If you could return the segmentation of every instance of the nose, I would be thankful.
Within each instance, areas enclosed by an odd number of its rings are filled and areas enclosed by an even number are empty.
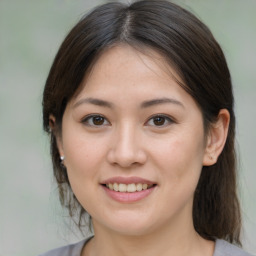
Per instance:
[[[109,163],[118,165],[124,168],[128,168],[135,165],[141,165],[146,162],[147,156],[143,146],[142,139],[138,131],[132,126],[127,124],[128,125],[124,125],[115,131],[113,135],[113,138],[110,144],[110,147],[107,158]]]

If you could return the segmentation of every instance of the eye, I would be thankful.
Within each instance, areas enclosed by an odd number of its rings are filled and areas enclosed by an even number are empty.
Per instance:
[[[90,116],[86,116],[82,121],[82,123],[88,126],[103,126],[108,125],[110,124],[105,117],[104,117],[100,115],[88,115]]]
[[[151,126],[164,127],[172,123],[174,123],[173,118],[172,120],[169,116],[163,115],[157,115],[152,117],[147,121],[147,125]]]

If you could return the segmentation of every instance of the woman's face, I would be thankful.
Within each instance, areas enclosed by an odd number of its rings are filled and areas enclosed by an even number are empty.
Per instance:
[[[91,73],[83,82],[84,87],[80,94],[68,104],[63,117],[62,136],[58,142],[60,154],[65,156],[65,164],[72,189],[81,204],[92,217],[95,231],[102,230],[130,235],[137,235],[154,232],[158,229],[192,227],[192,212],[193,196],[205,158],[205,137],[201,112],[192,97],[175,82],[171,75],[175,73],[157,53],[150,51],[151,58],[127,46],[116,46],[106,51],[95,64]]]

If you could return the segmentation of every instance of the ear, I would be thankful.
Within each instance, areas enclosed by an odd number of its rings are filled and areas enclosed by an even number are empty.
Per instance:
[[[59,134],[58,129],[56,123],[56,118],[51,114],[49,117],[49,125],[53,134],[54,137],[55,135],[57,146],[60,156],[64,156],[63,144],[62,141],[60,133]]]
[[[230,115],[228,110],[226,109],[221,109],[218,115],[217,121],[213,124],[211,126],[208,132],[207,140],[206,145],[205,152],[203,160],[203,165],[206,166],[210,166],[216,163],[218,158],[222,151],[224,147],[226,140],[228,132],[230,119]]]

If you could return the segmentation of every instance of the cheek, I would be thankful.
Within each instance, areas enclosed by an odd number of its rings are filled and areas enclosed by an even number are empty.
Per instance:
[[[185,134],[182,136],[174,136],[172,139],[166,140],[164,144],[158,145],[154,145],[152,155],[156,156],[155,157],[156,164],[162,167],[159,169],[163,171],[162,175],[166,176],[167,179],[172,186],[177,187],[182,183],[193,186],[197,183],[201,172],[203,160],[204,150],[204,141],[192,136],[185,136]]]
[[[91,140],[80,134],[73,132],[68,134],[63,134],[63,147],[66,155],[65,162],[66,167],[69,180],[72,190],[78,200],[85,210],[90,209],[93,204],[95,200],[88,191],[94,191],[96,183],[97,185],[99,181],[99,174],[98,170],[102,169],[103,160],[104,156],[104,151],[102,146],[100,150],[100,145],[95,142],[98,140]]]
[[[98,143],[98,140],[87,136],[83,133],[75,132],[75,130],[70,129],[65,133],[63,135],[63,147],[65,155],[65,163],[70,179],[79,179],[83,177],[93,176],[96,175],[95,169],[98,167],[103,160],[105,152],[104,146],[104,142]]]

